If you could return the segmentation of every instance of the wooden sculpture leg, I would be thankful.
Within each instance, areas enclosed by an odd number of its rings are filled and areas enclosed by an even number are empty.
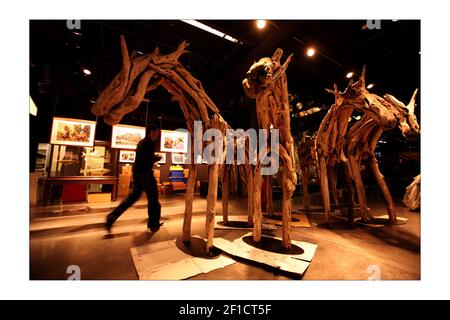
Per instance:
[[[222,209],[223,221],[225,224],[228,223],[228,209],[229,189],[229,173],[230,169],[228,165],[224,165],[224,171],[222,183]]]
[[[347,170],[346,166],[343,166],[343,170],[345,187],[344,189],[345,191],[345,197],[347,202],[348,212],[348,219],[350,227],[353,227],[354,219],[354,213],[353,208],[354,204],[352,186],[352,181],[350,175]]]
[[[333,196],[334,205],[335,210],[337,210],[339,205],[338,199],[337,188],[337,170],[336,166],[334,166],[329,168],[330,175],[331,181],[331,188]]]
[[[253,198],[253,238],[255,242],[259,242],[261,239],[262,217],[261,202],[261,189],[262,181],[261,170],[259,167],[254,174]],[[248,195],[251,196],[253,195]]]
[[[209,181],[207,201],[206,224],[205,228],[206,230],[206,240],[207,238],[206,252],[208,253],[213,244],[214,230],[214,226],[216,210],[217,194],[218,181],[219,165],[214,163],[210,168],[209,177]]]
[[[320,185],[323,202],[324,209],[326,217],[326,220],[329,224],[331,221],[330,217],[331,213],[330,203],[329,190],[328,182],[327,167],[327,162],[325,158],[321,158],[320,161],[319,165],[320,173],[319,178],[320,176]]]
[[[282,243],[284,248],[289,249],[291,246],[291,202],[292,192],[289,188],[288,180],[287,175],[284,170],[281,176],[283,196],[282,197],[282,223],[283,221],[282,230]]]
[[[271,176],[265,176],[266,181],[267,207],[267,212],[269,215],[273,215],[274,211],[273,206],[273,197],[272,195],[273,191],[272,187],[273,181],[273,177]]]
[[[374,156],[370,161],[371,167],[376,180],[379,187],[384,197],[389,216],[390,223],[391,223],[395,224],[397,221],[396,212],[393,200],[383,176],[379,170],[378,163],[377,159]]]
[[[253,173],[253,170],[250,166],[250,170],[248,170],[247,184],[247,188],[248,208],[248,224],[249,226],[253,226],[254,203],[253,195],[254,185]]]
[[[353,156],[350,156],[349,159],[350,164],[352,168],[353,176],[359,203],[361,215],[362,220],[365,222],[369,222],[369,218],[368,214],[367,205],[365,194],[364,185],[362,179],[360,170],[360,166],[359,164]]]
[[[302,168],[302,174],[301,179],[302,177],[303,192],[304,206],[306,210],[309,210],[310,208],[309,194],[308,185],[309,172],[309,168],[310,167],[306,166]]]
[[[183,225],[183,242],[189,242],[191,237],[191,226],[193,206],[193,202],[195,186],[196,172],[196,168],[195,164],[191,164],[189,170],[187,186],[186,195],[185,209]]]

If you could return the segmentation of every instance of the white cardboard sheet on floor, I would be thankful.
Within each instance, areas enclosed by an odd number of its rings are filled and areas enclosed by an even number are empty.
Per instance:
[[[220,237],[214,239],[214,246],[219,249],[233,256],[236,256],[241,258],[258,262],[272,267],[278,269],[292,273],[303,275],[313,258],[318,245],[305,242],[302,242],[293,240],[291,243],[303,249],[303,254],[284,254],[276,253],[259,249],[248,244],[243,241],[243,238],[253,235],[249,233],[237,239],[232,242]],[[275,239],[282,240],[279,238],[273,238]]]
[[[202,273],[207,273],[217,269],[223,268],[236,262],[231,258],[221,255],[214,259],[206,259],[192,256],[180,250],[176,245],[174,240],[148,244],[144,246],[136,247],[130,249],[134,264],[140,280],[180,280],[189,278]]]

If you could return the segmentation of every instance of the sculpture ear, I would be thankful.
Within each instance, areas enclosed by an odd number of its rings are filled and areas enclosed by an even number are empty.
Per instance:
[[[335,82],[333,85],[333,89],[327,89],[329,88],[324,89],[327,90],[325,91],[334,95],[335,95],[336,98],[339,94],[338,88]]]
[[[361,84],[365,87],[366,70],[366,65],[364,65],[362,70],[360,78]]]
[[[271,59],[273,62],[277,62],[280,63],[281,58],[283,54],[283,50],[281,48],[277,48]]]
[[[410,114],[414,114],[415,104],[416,98],[418,91],[418,87],[414,92],[411,99],[409,103],[406,107],[408,109],[408,113]]]

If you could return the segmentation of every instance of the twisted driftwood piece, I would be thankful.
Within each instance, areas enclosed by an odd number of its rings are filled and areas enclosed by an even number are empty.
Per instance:
[[[271,58],[263,58],[251,66],[242,84],[247,96],[256,100],[256,109],[258,121],[260,129],[266,129],[268,133],[272,125],[274,129],[280,129],[280,143],[278,147],[282,165],[280,169],[283,195],[282,204],[282,219],[283,223],[282,236],[282,240],[284,248],[290,248],[291,244],[291,198],[294,191],[297,180],[295,171],[294,148],[294,143],[291,134],[287,84],[287,80],[285,72],[292,57],[290,54],[282,66],[280,60],[284,52],[278,48]],[[255,241],[259,242],[261,238],[262,215],[261,206],[261,188],[262,180],[260,159],[258,158],[257,163],[254,169],[248,168],[247,182],[249,183],[253,173],[253,194],[249,193],[249,197],[253,196],[252,200],[254,229],[253,230],[253,237]]]
[[[160,55],[158,47],[150,54],[138,55],[134,53],[130,56],[123,36],[121,36],[122,68],[110,84],[101,92],[91,110],[94,115],[104,117],[104,122],[110,125],[118,124],[124,116],[138,108],[146,93],[155,89],[159,86],[164,87],[172,96],[173,101],[178,101],[187,123],[187,127],[192,137],[191,159],[193,159],[194,143],[202,143],[203,137],[193,137],[194,131],[194,121],[198,120],[204,122],[204,129],[213,128],[219,129],[223,134],[229,126],[221,116],[218,109],[205,92],[201,83],[196,79],[182,66],[178,60],[181,55],[185,53],[188,46],[187,42],[183,41],[174,52],[166,55]],[[216,210],[218,180],[219,176],[219,164],[213,164],[210,171],[207,204],[206,233],[207,243],[206,251],[211,248],[214,234],[214,222]],[[195,187],[196,167],[193,161],[189,168],[186,197],[186,202],[183,226],[183,241],[189,242],[191,237],[191,226],[194,191]],[[228,202],[228,181],[226,173],[222,179],[224,204],[224,216],[227,212]],[[228,168],[224,171],[228,172]]]

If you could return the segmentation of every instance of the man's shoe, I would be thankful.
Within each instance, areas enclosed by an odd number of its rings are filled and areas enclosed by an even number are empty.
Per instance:
[[[107,220],[104,226],[105,226],[106,231],[107,231],[110,235],[112,231],[112,227],[113,223],[112,223]]]
[[[161,222],[160,224],[159,222],[159,225],[155,227],[148,227],[146,230],[147,233],[153,233],[157,232],[164,223],[165,222]]]

